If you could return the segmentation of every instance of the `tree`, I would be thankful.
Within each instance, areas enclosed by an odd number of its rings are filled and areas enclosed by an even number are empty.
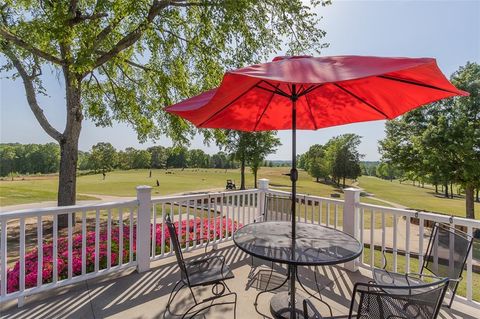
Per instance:
[[[167,168],[168,151],[165,147],[161,146],[154,146],[147,149],[147,150],[151,155],[151,168]]]
[[[2,70],[15,70],[23,82],[29,106],[45,132],[59,144],[61,156],[58,195],[58,206],[75,204],[78,143],[84,117],[88,117],[98,125],[109,126],[114,121],[126,122],[136,129],[139,139],[157,138],[163,133],[176,140],[187,142],[194,131],[184,120],[164,114],[162,107],[180,99],[218,85],[223,70],[263,60],[286,40],[290,45],[290,52],[318,51],[322,46],[323,31],[318,27],[319,17],[299,0],[263,1],[207,0],[191,1],[184,0],[96,1],[91,0],[49,1],[32,0],[28,1],[5,0],[1,6],[0,49],[7,61]],[[46,94],[42,81],[42,71],[50,67],[59,73],[65,89],[66,123],[63,131],[56,128],[49,122],[37,98],[37,94]],[[312,1],[312,6],[329,4],[329,1]],[[66,217],[61,217],[59,225],[66,225]],[[207,137],[213,133],[203,130]]]
[[[0,176],[6,176],[12,174],[15,170],[15,162],[16,156],[15,147],[11,145],[1,145],[0,148]],[[12,175],[12,179],[13,181],[13,177]]]
[[[210,158],[210,156],[200,149],[192,149],[194,150],[189,150],[188,155],[188,167],[196,168],[207,167],[208,167]]]
[[[101,142],[92,146],[90,157],[90,161],[95,172],[97,172],[100,170],[104,173],[113,169],[117,165],[118,155],[115,149],[112,144],[108,143]]]
[[[240,189],[243,190],[246,188],[245,183],[245,169],[248,157],[247,148],[251,143],[251,133],[231,130],[226,130],[226,138],[221,146],[225,148],[230,154],[232,158],[240,163],[240,168],[241,180]]]
[[[474,218],[474,190],[478,185],[480,178],[480,64],[467,62],[465,66],[460,67],[451,77],[452,83],[461,89],[470,92],[470,97],[457,97],[440,101],[408,113],[397,120],[387,123],[386,128],[386,138],[379,143],[382,157],[400,168],[411,178],[421,181],[429,181],[435,184],[440,183],[444,184],[445,197],[449,197],[448,190],[450,186],[450,197],[453,197],[453,184],[457,183],[465,190],[466,208],[466,218]]]
[[[309,175],[315,178],[318,183],[321,177],[322,178],[326,179],[329,174],[328,168],[328,164],[325,157],[325,151],[324,146],[317,144],[311,146],[307,152],[302,156],[304,163],[304,167],[303,168],[307,171]]]
[[[248,143],[246,151],[247,162],[248,162],[254,176],[254,188],[257,188],[257,176],[258,170],[261,164],[269,154],[275,153],[277,147],[281,145],[280,140],[276,136],[276,132],[267,131],[265,132],[258,132],[248,133]]]

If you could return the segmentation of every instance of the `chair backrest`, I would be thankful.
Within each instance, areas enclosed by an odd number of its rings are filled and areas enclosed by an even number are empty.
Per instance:
[[[273,195],[267,194],[265,202],[265,210],[263,213],[263,221],[287,221],[291,220],[291,208],[292,202],[291,197],[287,196]]]
[[[180,244],[175,226],[171,219],[169,214],[167,214],[165,218],[165,221],[169,232],[170,238],[170,243],[174,250],[177,262],[178,265],[181,271],[182,278],[186,278],[188,281],[188,276]]]
[[[436,223],[432,230],[432,232],[424,260],[423,268],[428,269],[430,272],[439,277],[447,277],[451,279],[460,279],[469,253],[473,243],[473,238],[460,230],[448,225]],[[450,286],[451,289],[455,289],[458,282],[451,281]]]
[[[433,319],[437,317],[448,286],[448,277],[438,281],[413,288],[409,287],[389,286],[381,286],[373,284],[367,284],[359,283],[355,284],[350,310],[349,318],[376,319],[380,318],[391,319]],[[354,310],[355,300],[356,296],[359,296],[358,308],[355,315]]]

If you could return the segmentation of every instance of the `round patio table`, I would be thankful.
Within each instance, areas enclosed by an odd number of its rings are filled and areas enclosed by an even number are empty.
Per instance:
[[[248,224],[235,232],[233,238],[235,244],[242,250],[251,255],[265,260],[289,265],[287,277],[284,284],[290,279],[290,293],[279,293],[273,296],[270,305],[272,314],[277,318],[290,318],[293,310],[296,318],[303,318],[302,302],[298,302],[304,297],[295,291],[295,278],[298,279],[297,266],[321,266],[339,264],[353,260],[361,255],[363,247],[360,242],[351,236],[339,230],[319,225],[306,223],[297,223],[295,240],[292,240],[291,221],[271,221]],[[295,292],[296,300],[295,305],[291,306],[289,294],[293,291]]]

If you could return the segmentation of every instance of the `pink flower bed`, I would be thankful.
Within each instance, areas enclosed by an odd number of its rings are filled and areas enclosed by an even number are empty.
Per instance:
[[[222,237],[228,236],[242,225],[229,219],[202,219],[198,218],[194,220],[189,220],[187,234],[187,221],[182,221],[181,226],[182,242],[188,239],[190,247],[200,242],[202,237],[211,239],[220,238],[220,226],[222,230]],[[26,253],[25,258],[25,288],[37,287],[38,263],[38,247]],[[57,262],[58,280],[68,278],[68,237],[59,237],[57,244]],[[53,281],[53,241],[43,243],[43,254],[42,283],[48,283]],[[72,276],[82,274],[82,234],[74,234],[72,238]],[[87,231],[86,236],[86,273],[94,271],[96,258],[95,251],[95,231]],[[108,237],[106,227],[100,229],[99,240],[99,269],[107,269],[107,259],[108,255],[107,244]],[[7,270],[7,293],[18,291],[19,287],[20,264],[18,260],[12,268]],[[119,225],[112,225],[111,240],[111,267],[119,264]],[[128,263],[130,256],[130,230],[129,226],[123,225],[123,254],[122,263]],[[161,253],[162,233],[162,224],[157,224],[155,229],[156,237],[156,254]],[[165,225],[165,252],[170,252],[170,235]],[[135,256],[136,248],[136,229],[134,225],[133,230],[133,256]],[[179,223],[175,221],[175,225],[178,234]]]

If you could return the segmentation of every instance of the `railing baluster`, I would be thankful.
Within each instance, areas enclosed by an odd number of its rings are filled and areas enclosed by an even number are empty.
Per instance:
[[[197,244],[197,207],[198,199],[196,199],[195,198],[193,207],[194,221],[194,225],[193,223],[194,229],[194,245],[196,248]]]
[[[153,222],[151,232],[151,254],[152,258],[156,256],[156,236],[157,216],[157,208],[156,210],[157,205],[153,204],[152,207],[153,218]]]
[[[381,211],[381,218],[382,240],[381,244],[382,250],[383,251],[385,250],[386,234],[385,216],[385,212],[383,211]]]
[[[179,200],[177,204],[178,208],[178,237],[181,243],[183,241],[182,232],[182,214],[183,216],[182,207],[182,202],[180,201]]]
[[[406,224],[405,243],[405,261],[406,259],[405,266],[405,272],[408,273],[410,272],[410,228],[411,220],[409,216],[406,216]]]
[[[361,208],[360,211],[360,218],[359,222],[360,226],[360,241],[363,248],[364,246],[364,208]],[[361,262],[363,265],[364,261],[364,249],[362,251],[361,258]]]
[[[209,195],[207,200],[208,200],[207,206],[208,212],[208,238],[210,241],[210,232],[212,228],[211,226],[212,220],[211,204],[210,195]],[[213,216],[213,220],[215,217],[215,213]],[[214,224],[215,226],[215,223]]]
[[[97,272],[99,271],[99,251],[100,231],[100,212],[98,208],[96,209],[95,224],[95,262],[94,271]]]
[[[187,251],[190,247],[190,203],[191,201],[189,199],[187,203],[186,201],[186,232],[185,236],[186,248]]]
[[[322,217],[323,213],[322,215],[323,205],[323,201],[322,199],[319,203],[319,211],[318,224],[321,225],[322,223]]]
[[[245,221],[246,207],[246,199],[247,195],[245,194],[243,194],[241,198],[242,198],[242,225],[245,225]]]
[[[418,273],[421,273],[423,266],[424,259],[423,255],[424,237],[424,220],[423,218],[419,218],[419,244],[418,251],[419,255],[418,266]]]
[[[397,272],[397,243],[398,219],[396,215],[394,213],[393,218],[393,271],[396,272]]]
[[[134,228],[134,208],[132,207],[130,208],[129,221],[129,263],[133,263],[133,244],[134,238],[133,240]]]
[[[73,275],[73,255],[72,257],[73,249],[73,239],[72,241],[73,232],[72,221],[73,215],[72,213],[68,213],[68,238],[67,236],[68,243],[67,241],[68,247],[67,246],[68,252],[68,260],[67,264],[68,270],[67,269],[68,275],[68,279],[71,279]]]
[[[37,287],[41,286],[43,282],[43,227],[42,216],[40,215],[38,216],[37,217]]]
[[[19,241],[20,249],[20,254],[19,259],[20,263],[19,280],[19,291],[24,291],[25,289],[25,218],[20,218],[20,243]]]
[[[224,195],[222,192],[220,204],[220,208],[221,212],[220,217],[221,218],[219,226],[220,230],[219,231],[220,238],[219,239],[221,242],[223,239],[223,227],[224,213],[223,208],[224,210]]]
[[[121,266],[123,263],[123,235],[124,237],[123,230],[123,209],[121,206],[119,209],[118,220],[119,218],[118,225],[119,229],[118,230],[119,236],[118,241],[119,239],[118,261],[118,265]]]
[[[86,209],[83,209],[82,212],[82,275],[85,275],[86,273],[86,242],[87,238],[86,225]]]
[[[1,296],[5,296],[7,292],[7,219],[5,219],[1,221],[1,227],[0,250],[0,290]]]
[[[374,224],[375,217],[375,213],[373,209],[371,211],[370,230],[370,265],[372,270],[374,266],[374,261],[375,261],[374,257],[375,253],[374,234],[375,230],[375,222]]]
[[[217,205],[217,197],[213,197],[213,223],[214,223],[213,227],[214,232],[213,239],[215,243],[217,240],[217,228],[218,222]],[[209,196],[209,202],[211,202],[210,195]]]
[[[330,223],[330,204],[331,203],[327,202],[327,206],[326,219],[326,226],[329,227]]]
[[[334,204],[334,229],[337,229],[338,217],[338,204]]]
[[[466,285],[467,285],[466,290],[466,297],[468,301],[472,301],[473,295],[472,280],[472,269],[473,257],[472,250],[471,248],[467,258],[467,265],[466,263],[467,268]],[[473,231],[472,226],[468,226],[467,229],[467,235],[471,238],[473,234]]]
[[[53,261],[53,283],[56,284],[58,279],[58,215],[54,213],[53,220],[53,255],[52,253]]]
[[[308,205],[307,198],[308,197],[304,196],[304,221],[306,224],[307,220],[307,211]]]
[[[229,200],[230,198],[228,195],[226,198],[227,203],[226,201],[226,226],[225,224],[226,231],[225,238],[226,240],[229,236],[228,229],[229,214],[230,208]]]
[[[110,269],[111,267],[111,238],[111,229],[112,231],[111,224],[111,209],[108,209],[107,212],[107,269]]]
[[[161,255],[163,256],[165,253],[165,217],[166,205],[163,201],[162,205],[162,209],[161,226],[162,224],[161,231]]]

